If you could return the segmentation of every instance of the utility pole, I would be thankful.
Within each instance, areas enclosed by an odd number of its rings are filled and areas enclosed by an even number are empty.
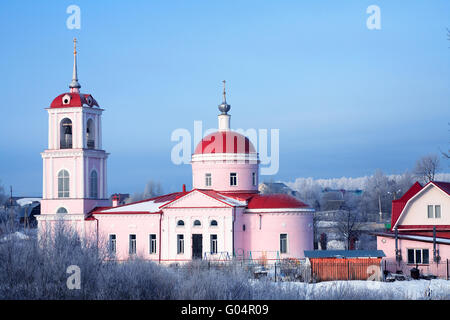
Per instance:
[[[380,222],[382,222],[382,217],[381,202],[381,196],[379,192],[379,210]]]

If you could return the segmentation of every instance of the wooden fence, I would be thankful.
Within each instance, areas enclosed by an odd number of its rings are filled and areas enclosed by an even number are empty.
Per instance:
[[[311,276],[313,280],[318,281],[347,280],[380,280],[382,275],[381,268],[381,258],[352,258],[348,259],[342,258],[343,259],[333,258],[310,258],[311,268]]]

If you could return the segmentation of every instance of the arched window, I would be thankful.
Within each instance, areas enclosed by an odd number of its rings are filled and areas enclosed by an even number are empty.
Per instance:
[[[60,126],[60,148],[63,149],[71,149],[72,147],[72,122],[69,118],[65,118],[61,121]]]
[[[58,174],[58,197],[61,198],[68,198],[69,196],[69,182],[70,180],[68,171],[64,170],[60,170]]]
[[[98,198],[98,176],[96,171],[94,170],[93,170],[90,175],[90,198]]]
[[[95,132],[94,121],[91,119],[90,118],[87,122],[86,131],[86,140],[87,148],[91,149],[95,149]]]
[[[210,226],[218,226],[218,224],[217,220],[213,220],[210,222]]]
[[[185,225],[183,220],[178,220],[177,222],[177,226],[184,226]]]
[[[199,220],[195,220],[193,225],[196,226],[201,226],[201,222]]]
[[[68,213],[66,209],[67,208],[61,207],[57,210],[58,215],[59,214],[64,214]]]

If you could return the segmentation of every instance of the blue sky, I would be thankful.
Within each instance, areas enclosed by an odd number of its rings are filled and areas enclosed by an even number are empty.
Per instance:
[[[0,127],[0,178],[4,186],[12,185],[19,195],[41,195],[42,161],[40,155],[47,145],[47,108],[55,96],[67,91],[71,78],[73,36],[79,39],[79,79],[84,93],[91,93],[105,110],[103,118],[103,146],[110,154],[108,166],[109,192],[129,192],[142,191],[147,180],[161,181],[166,191],[180,190],[182,184],[192,185],[190,165],[177,166],[171,163],[170,152],[175,143],[170,141],[171,132],[178,127],[193,130],[193,120],[203,120],[204,128],[216,127],[222,79],[228,80],[228,101],[232,106],[232,128],[280,129],[280,170],[276,176],[263,176],[262,180],[293,180],[297,177],[321,178],[370,175],[378,168],[387,173],[400,173],[412,167],[419,156],[448,149],[450,138],[450,43],[447,39],[446,28],[450,28],[450,2],[445,0],[421,1],[348,1],[248,1],[0,1],[0,83],[2,123]],[[81,9],[81,30],[68,30],[66,7],[76,3]],[[381,30],[368,30],[366,8],[373,3],[381,8]]]

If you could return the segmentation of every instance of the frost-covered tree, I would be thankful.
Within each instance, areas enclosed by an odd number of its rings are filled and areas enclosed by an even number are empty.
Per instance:
[[[431,154],[423,157],[418,160],[415,167],[414,172],[416,176],[421,182],[426,183],[434,180],[436,174],[440,168],[440,162],[439,158],[437,154]]]
[[[154,182],[153,180],[149,180],[146,185],[144,191],[145,192],[140,192],[134,193],[128,198],[124,201],[127,203],[144,200],[144,199],[148,199],[163,195],[163,190],[162,186],[160,182]]]

